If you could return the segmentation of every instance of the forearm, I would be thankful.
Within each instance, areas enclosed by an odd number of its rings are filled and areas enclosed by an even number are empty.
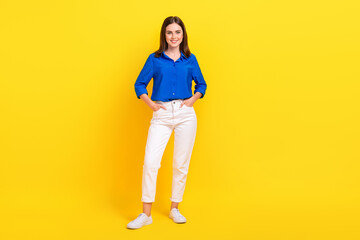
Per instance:
[[[198,92],[197,92],[191,97],[194,98],[194,101],[198,100],[202,95],[202,93]]]
[[[140,95],[140,97],[151,109],[154,103],[148,96],[148,95],[144,93],[145,94]]]

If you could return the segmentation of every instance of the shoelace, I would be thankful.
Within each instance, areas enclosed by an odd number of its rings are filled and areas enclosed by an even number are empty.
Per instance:
[[[177,208],[173,208],[176,210],[173,210],[174,215],[177,217],[184,217],[182,215]]]
[[[139,216],[132,222],[136,223],[140,222],[145,216],[144,214],[139,214]]]

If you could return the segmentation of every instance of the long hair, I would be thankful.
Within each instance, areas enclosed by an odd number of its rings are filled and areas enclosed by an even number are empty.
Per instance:
[[[155,52],[155,57],[160,57],[161,53],[166,50],[168,49],[168,44],[166,41],[166,35],[165,37],[166,28],[169,24],[176,23],[182,28],[183,32],[183,39],[179,46],[181,53],[182,51],[187,58],[191,55],[191,53],[188,44],[187,34],[185,26],[183,22],[179,17],[175,16],[168,16],[164,21],[162,25],[160,36],[160,45],[159,49]]]

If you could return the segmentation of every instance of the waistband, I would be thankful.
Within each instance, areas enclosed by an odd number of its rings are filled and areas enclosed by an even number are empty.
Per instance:
[[[185,100],[183,99],[177,99],[173,100],[164,102],[166,101],[158,101],[158,100],[154,102],[161,104],[177,103],[181,103]]]

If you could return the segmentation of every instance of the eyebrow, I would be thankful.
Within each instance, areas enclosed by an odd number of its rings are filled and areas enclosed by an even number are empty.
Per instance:
[[[171,32],[173,31],[167,30],[167,32]],[[178,31],[182,31],[180,30],[175,30]]]

